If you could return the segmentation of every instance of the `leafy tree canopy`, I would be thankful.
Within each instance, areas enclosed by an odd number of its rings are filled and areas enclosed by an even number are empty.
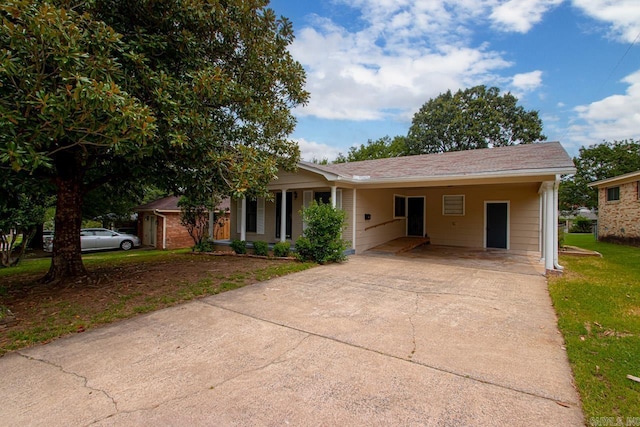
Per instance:
[[[457,91],[454,95],[448,91],[426,102],[414,116],[407,138],[407,154],[416,154],[446,152],[530,143],[547,139],[542,133],[542,123],[536,111],[527,111],[521,106],[517,105],[517,98],[510,93],[500,95],[499,89],[495,87],[476,86],[472,88]]]
[[[80,256],[79,230],[84,196],[107,182],[115,188],[142,181],[179,194],[190,192],[231,194],[235,196],[261,194],[279,167],[293,169],[299,157],[298,145],[287,138],[296,125],[290,108],[307,101],[304,70],[286,50],[294,38],[291,23],[266,7],[268,0],[191,1],[67,0],[7,0],[0,5],[0,170],[3,176],[24,171],[41,180],[51,181],[56,187],[56,232],[49,281],[86,275]]]
[[[393,138],[386,136],[375,140],[368,140],[367,144],[362,144],[357,147],[350,147],[346,157],[341,152],[333,163],[340,163],[376,159],[402,156],[407,154],[406,138],[401,136],[397,136]]]
[[[559,198],[560,208],[564,210],[574,210],[579,207],[584,206],[594,208],[598,206],[597,190],[587,187],[589,183],[640,170],[640,141],[629,140],[609,141],[580,148],[578,156],[573,159],[577,170],[575,174],[567,177],[562,181],[559,191]]]

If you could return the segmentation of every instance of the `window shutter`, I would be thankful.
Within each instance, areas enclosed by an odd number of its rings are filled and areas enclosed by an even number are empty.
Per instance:
[[[257,215],[256,234],[265,234],[265,199],[260,196],[257,200]]]
[[[336,192],[336,208],[338,209],[342,209],[342,191],[341,189],[337,189]]]

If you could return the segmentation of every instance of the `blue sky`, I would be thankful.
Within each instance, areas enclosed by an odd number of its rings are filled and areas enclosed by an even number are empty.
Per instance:
[[[525,109],[539,111],[547,139],[560,141],[571,155],[577,155],[579,147],[616,139],[640,138],[640,0],[272,0],[270,7],[293,22],[296,38],[290,50],[307,71],[307,89],[311,94],[309,105],[294,110],[299,124],[292,136],[300,145],[304,159],[334,159],[339,152],[346,153],[350,147],[385,136],[406,135],[414,114],[424,103],[449,89],[454,91],[482,84],[513,93]]]

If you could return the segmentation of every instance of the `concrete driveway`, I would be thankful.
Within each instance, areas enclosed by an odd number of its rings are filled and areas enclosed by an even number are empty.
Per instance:
[[[345,264],[325,266],[178,306],[0,357],[0,425],[301,425],[538,425],[583,425],[583,416],[543,276],[435,263],[427,259],[362,256],[353,256]]]

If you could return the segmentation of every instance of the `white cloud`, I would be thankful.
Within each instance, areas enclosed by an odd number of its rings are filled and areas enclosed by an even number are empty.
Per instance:
[[[510,31],[522,33],[526,33],[536,24],[540,22],[547,11],[560,4],[564,0],[509,0],[496,5],[491,13],[490,18],[493,22],[495,27],[503,31]]]
[[[569,129],[569,138],[583,145],[588,145],[600,142],[604,140],[617,140],[640,137],[640,69],[634,73],[621,80],[629,85],[625,94],[613,95],[589,104],[576,107],[577,117]]]
[[[517,74],[513,76],[511,85],[514,87],[515,91],[520,93],[533,91],[541,86],[542,82],[542,71],[537,70],[530,72]]]
[[[611,25],[611,35],[619,40],[630,43],[635,42],[640,32],[640,1],[636,0],[573,0],[573,4],[585,13],[595,19],[606,22]]]
[[[499,0],[416,1],[412,0],[350,0],[348,6],[359,8],[364,26],[357,31],[351,31],[326,18],[315,16],[311,25],[300,30],[291,49],[293,56],[304,65],[307,71],[307,88],[312,95],[307,107],[297,109],[297,114],[313,116],[325,119],[360,120],[377,120],[393,118],[408,119],[425,102],[443,92],[483,84],[493,85],[506,80],[497,74],[512,65],[500,52],[492,51],[488,45],[473,46],[468,39],[470,25],[477,20],[488,19],[492,7],[500,4]],[[531,90],[541,83],[534,80],[542,75],[534,71],[513,78],[514,85],[521,91]],[[534,3],[548,4],[550,0],[539,0]]]
[[[301,138],[299,139],[295,139],[299,146],[301,151],[301,156],[302,160],[308,161],[328,159],[330,161],[335,160],[340,152],[338,148],[324,144],[310,141]]]

